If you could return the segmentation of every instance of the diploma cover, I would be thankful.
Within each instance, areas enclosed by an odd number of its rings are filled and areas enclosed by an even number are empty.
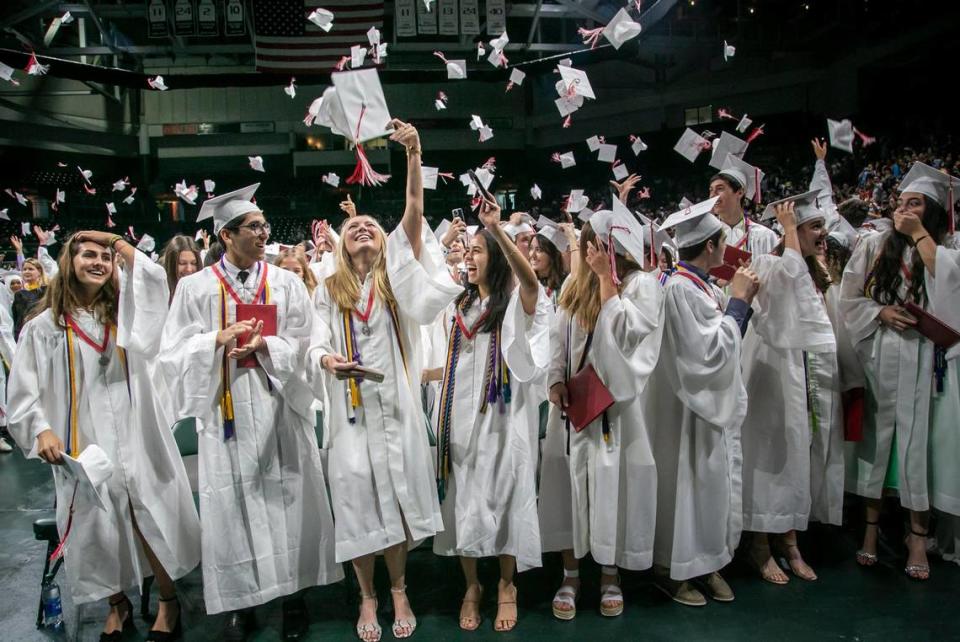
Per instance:
[[[263,322],[263,327],[261,333],[261,337],[276,336],[277,328],[277,306],[273,304],[255,304],[237,303],[236,308],[236,321],[254,320]],[[238,361],[237,367],[252,368],[257,366],[256,355],[252,353]],[[237,347],[246,344],[249,339],[249,334],[244,334],[237,338]]]

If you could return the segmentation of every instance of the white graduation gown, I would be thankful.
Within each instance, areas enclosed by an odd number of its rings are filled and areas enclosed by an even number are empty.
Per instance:
[[[747,233],[747,227],[749,227],[749,236],[744,245],[739,248],[756,256],[768,254],[774,250],[779,243],[779,237],[774,231],[760,223],[751,220],[748,226],[746,221],[743,217],[737,224],[731,227],[722,222],[726,233],[726,245],[737,246]]]
[[[641,571],[652,565],[658,477],[643,411],[647,395],[645,386],[659,354],[663,322],[663,291],[655,274],[635,271],[625,279],[622,294],[603,303],[585,364],[591,364],[616,401],[607,412],[610,432],[609,444],[603,440],[601,418],[577,433],[571,425],[568,432],[561,411],[551,403],[544,449],[540,491],[540,526],[544,552],[572,549],[578,559],[590,554],[597,563]],[[552,357],[548,379],[549,386],[563,382],[577,370],[588,334],[565,310],[560,309],[551,334]]]
[[[342,578],[342,567],[334,561],[333,525],[314,427],[313,394],[300,375],[300,341],[311,334],[314,312],[300,276],[264,262],[272,303],[277,304],[277,336],[265,337],[267,352],[257,354],[258,368],[237,368],[233,359],[228,367],[235,415],[235,437],[225,441],[220,407],[223,348],[216,347],[216,335],[221,326],[221,300],[219,282],[211,266],[180,280],[171,307],[161,345],[161,363],[178,410],[177,417],[197,417],[200,512],[202,526],[203,580],[206,611],[210,614],[255,606],[314,585],[331,583]],[[227,326],[235,321],[235,302],[227,294]]]
[[[914,330],[900,332],[879,323],[878,315],[883,306],[864,294],[864,285],[891,231],[862,236],[852,255],[842,277],[840,306],[852,341],[864,366],[868,395],[865,405],[865,422],[863,440],[847,444],[846,490],[868,498],[880,498],[895,432],[899,467],[898,488],[902,507],[922,512],[929,508],[927,452],[933,377],[934,345]],[[902,259],[907,266],[912,265],[913,248],[906,247]],[[926,273],[927,293],[936,291],[936,280]],[[906,300],[908,286],[902,281],[897,295]]]
[[[741,333],[736,321],[717,309],[726,307],[726,295],[709,283],[710,297],[688,279],[674,273],[664,288],[664,330],[659,359],[648,384],[646,423],[651,434],[658,477],[656,532],[653,563],[670,569],[672,579],[685,580],[719,570],[731,560],[742,531],[740,428],[748,407],[740,369]]]
[[[449,277],[437,243],[428,226],[424,224],[419,262],[401,226],[388,236],[386,251],[388,277],[397,305],[399,332],[394,328],[390,309],[375,297],[369,320],[369,334],[363,333],[364,323],[354,316],[355,333],[362,364],[385,373],[384,382],[363,381],[359,383],[361,406],[352,410],[347,382],[338,380],[320,367],[320,357],[331,353],[348,357],[342,312],[330,295],[325,282],[320,284],[314,293],[317,321],[307,360],[312,382],[325,390],[328,402],[324,431],[329,434],[328,460],[330,490],[334,508],[337,561],[345,561],[378,551],[407,540],[404,523],[409,531],[411,543],[425,539],[443,529],[429,443],[421,404],[420,381],[423,362],[421,327],[432,323],[461,290]],[[374,281],[369,275],[363,285],[360,299],[365,306]],[[397,345],[398,333],[403,346]]]
[[[947,369],[942,392],[933,392],[929,440],[930,466],[929,482],[931,503],[935,508],[960,517],[960,432],[958,425],[960,418],[960,343],[946,352]],[[955,235],[948,243],[948,247],[938,247],[936,258],[936,279],[933,287],[928,289],[932,313],[953,328],[960,330],[960,249],[956,248],[960,239]]]
[[[16,351],[16,343],[13,333],[14,322],[8,308],[0,304],[0,357],[4,361],[0,368],[0,427],[8,424],[6,403],[7,397],[7,380],[5,368],[9,369],[12,365]],[[0,286],[0,291],[4,290],[3,286]]]
[[[749,400],[748,409],[741,430],[743,457],[743,529],[756,532],[777,533],[806,529],[811,513],[814,495],[827,504],[827,521],[840,524],[843,492],[842,454],[839,458],[841,474],[827,481],[819,477],[829,471],[827,463],[832,452],[836,464],[842,442],[842,411],[840,406],[836,343],[824,299],[817,290],[804,260],[796,250],[785,249],[782,257],[767,255],[756,256],[751,265],[762,283],[753,304],[754,313],[743,342],[742,362],[744,382]]]
[[[154,392],[152,362],[156,356],[167,309],[168,291],[165,271],[138,251],[133,266],[119,275],[121,284],[117,333],[108,343],[109,363],[102,367],[97,351],[75,335],[78,451],[96,443],[113,463],[113,472],[103,489],[108,497],[103,511],[88,494],[77,492],[72,526],[65,544],[66,582],[76,603],[92,602],[126,590],[138,590],[144,576],[153,575],[133,529],[133,520],[168,574],[175,579],[186,576],[200,561],[200,527],[186,473],[173,438],[169,405]],[[68,437],[70,385],[66,333],[55,321],[49,308],[25,325],[9,381],[10,432],[29,457],[36,457],[36,435],[49,428],[70,448]],[[57,496],[57,525],[62,538],[67,526],[74,482],[63,466],[52,466]],[[75,314],[76,323],[96,342],[103,338],[104,328],[89,312]],[[118,345],[125,348],[130,386],[118,350]]]
[[[535,445],[529,442],[536,435],[539,418],[539,404],[544,397],[545,374],[550,360],[549,333],[549,310],[551,305],[541,286],[534,314],[527,316],[519,299],[519,287],[512,293],[502,324],[501,354],[509,370],[512,399],[501,414],[499,401],[491,403],[484,414],[480,412],[486,363],[492,333],[478,332],[471,341],[464,335],[457,363],[450,435],[451,468],[441,509],[445,529],[434,538],[434,552],[440,555],[474,557],[509,555],[516,557],[518,571],[541,566],[541,548],[535,484]],[[481,305],[474,304],[464,317],[466,327],[472,327],[481,313]],[[447,329],[451,327],[454,312],[452,304],[448,314]]]

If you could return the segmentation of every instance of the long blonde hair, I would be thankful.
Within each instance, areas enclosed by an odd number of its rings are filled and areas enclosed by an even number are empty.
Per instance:
[[[59,327],[66,328],[64,316],[85,308],[80,299],[81,285],[74,269],[73,260],[79,250],[75,233],[67,239],[58,257],[58,273],[51,279],[44,296],[31,312],[30,319],[50,308],[54,321]],[[117,267],[114,260],[112,277],[101,288],[90,307],[97,321],[104,325],[117,323],[119,291]],[[111,249],[111,256],[116,256]]]
[[[599,278],[584,260],[580,268],[568,283],[562,289],[558,303],[560,307],[575,317],[582,327],[589,332],[594,331],[601,307]],[[616,258],[616,270],[622,281],[628,274],[641,268],[637,263],[618,254]],[[579,246],[580,256],[585,258],[588,244],[594,242],[597,237],[588,222],[581,231]]]
[[[24,266],[29,265],[35,268],[39,273],[39,278],[35,287],[41,287],[49,284],[46,273],[41,262],[35,258],[26,258],[23,264]],[[26,283],[24,280],[24,287],[26,290]]]
[[[340,228],[341,239],[335,250],[336,268],[333,274],[326,279],[325,283],[332,298],[341,310],[351,310],[360,302],[361,284],[360,276],[354,267],[351,259],[346,250],[346,244],[343,236],[347,226],[351,221],[364,217],[353,217],[347,219]],[[380,249],[369,268],[376,294],[385,305],[395,306],[396,301],[389,283],[386,267],[386,252],[387,236],[381,225],[371,217],[365,217],[373,222],[377,235],[380,240]]]
[[[318,283],[315,274],[310,270],[304,255],[295,248],[284,248],[279,254],[273,264],[282,268],[285,260],[291,258],[295,260],[300,265],[302,272],[302,279],[311,297]]]

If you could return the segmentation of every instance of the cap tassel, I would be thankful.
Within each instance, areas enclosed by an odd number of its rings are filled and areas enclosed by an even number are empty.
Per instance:
[[[571,115],[568,114],[564,120],[562,124],[562,128],[568,128],[571,126],[572,118],[571,120]]]
[[[359,140],[362,121],[365,114],[366,108],[363,104],[358,121],[355,138],[358,142],[355,145],[355,155],[357,162],[353,172],[346,180],[346,184],[359,184],[363,186],[379,186],[388,181],[391,175],[377,173],[371,165]]]
[[[658,265],[655,248],[654,242],[655,232],[652,220],[649,226],[650,234],[650,250],[649,248],[650,266],[652,267]]]
[[[754,202],[759,205],[761,202],[761,179],[760,172],[759,168],[754,168],[755,174],[755,189]]]
[[[621,280],[617,272],[616,265],[616,255],[613,234],[612,236],[612,230],[608,237],[608,245],[607,249],[611,272],[611,279],[614,285],[618,287],[621,285]]]
[[[755,139],[764,134],[764,130],[765,124],[759,126],[754,128],[744,141],[748,144],[752,143]]]
[[[592,29],[579,28],[577,32],[583,39],[583,45],[589,45],[592,50],[596,47],[600,37],[605,27],[600,27]]]

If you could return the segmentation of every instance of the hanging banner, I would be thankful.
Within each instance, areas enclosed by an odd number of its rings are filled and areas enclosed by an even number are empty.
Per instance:
[[[191,0],[176,0],[174,7],[174,20],[175,34],[179,36],[188,35],[194,35],[195,31],[195,21],[194,23],[195,8]]]
[[[229,36],[232,35],[244,35],[246,31],[244,12],[244,6],[242,0],[227,0],[225,16],[225,34]]]
[[[459,0],[460,16],[460,25],[461,33],[465,35],[477,35],[480,33],[478,0]]]
[[[168,37],[167,11],[163,0],[151,0],[147,6],[148,32],[148,37],[153,38]]]
[[[427,12],[426,3],[421,0],[418,0],[416,4],[417,6],[417,21],[418,33],[422,35],[437,35],[437,14],[438,10],[435,6],[431,6],[431,10]]]
[[[205,36],[217,36],[219,32],[218,28],[217,11],[216,3],[212,0],[200,0],[197,9],[197,19],[198,35]]]
[[[487,28],[487,34],[491,36],[499,36],[506,31],[506,23],[505,0],[486,0]]]
[[[438,12],[439,28],[440,35],[458,35],[458,4],[457,0],[438,0],[436,11]]]
[[[399,37],[416,37],[417,29],[415,3],[420,0],[396,0],[395,5],[395,23],[396,35]]]

